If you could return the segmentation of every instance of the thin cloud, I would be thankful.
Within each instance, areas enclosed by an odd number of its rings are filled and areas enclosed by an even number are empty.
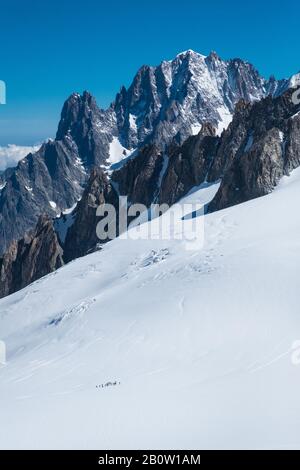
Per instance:
[[[17,166],[18,162],[31,152],[37,151],[40,147],[40,145],[30,146],[18,146],[14,144],[8,144],[10,145],[0,147],[0,171],[3,171],[8,168]]]

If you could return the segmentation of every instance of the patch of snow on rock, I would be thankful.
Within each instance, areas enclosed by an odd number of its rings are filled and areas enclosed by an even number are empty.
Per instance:
[[[111,143],[110,142],[109,157],[109,161],[112,165],[113,164],[117,163],[124,159],[127,155],[128,149],[122,146],[118,138],[119,137],[113,137],[113,139]]]

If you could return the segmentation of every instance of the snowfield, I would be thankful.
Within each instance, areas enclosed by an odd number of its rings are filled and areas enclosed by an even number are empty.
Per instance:
[[[300,356],[295,348],[300,337],[300,311],[299,306],[300,262],[300,168],[284,179],[271,195],[205,217],[205,242],[202,251],[187,251],[182,240],[113,240],[101,251],[78,260],[0,302],[0,339],[5,341],[7,349],[7,364],[0,367],[0,448],[45,449],[159,449],[300,448],[300,367],[296,365]],[[205,186],[186,197],[187,201],[207,202],[218,188]]]

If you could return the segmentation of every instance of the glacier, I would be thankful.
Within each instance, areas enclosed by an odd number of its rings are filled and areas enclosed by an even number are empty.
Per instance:
[[[297,205],[300,195],[300,168],[283,178],[273,194],[204,216],[205,235],[203,248],[198,251],[187,251],[183,240],[152,240],[116,239],[104,246],[102,250],[75,261],[18,292],[0,301],[0,339],[5,342],[7,350],[6,365],[0,365],[0,391],[1,413],[0,448],[7,449],[213,449],[250,448],[299,449],[299,402],[300,368],[295,360],[300,334],[299,300],[300,218]],[[180,202],[206,204],[214,196],[218,185],[206,185],[193,191]]]

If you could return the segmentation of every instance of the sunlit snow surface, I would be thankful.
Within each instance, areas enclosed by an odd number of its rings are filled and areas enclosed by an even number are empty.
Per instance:
[[[113,137],[113,139],[111,143],[110,142],[109,158],[108,160],[110,164],[114,164],[119,162],[127,156],[128,149],[125,149],[121,144],[118,138],[117,137]]]
[[[7,345],[7,365],[0,367],[0,448],[143,448],[182,449],[223,448],[300,448],[299,426],[300,422],[300,367],[292,364],[292,345],[300,336],[299,290],[300,220],[298,205],[300,198],[300,170],[296,170],[290,178],[285,178],[273,194],[205,217],[205,247],[198,252],[186,251],[182,241],[144,241],[116,240],[106,245],[102,251],[80,259],[0,302],[0,337]],[[216,187],[205,187],[189,195],[188,200],[208,201]],[[100,387],[109,382],[117,382],[114,386]]]

